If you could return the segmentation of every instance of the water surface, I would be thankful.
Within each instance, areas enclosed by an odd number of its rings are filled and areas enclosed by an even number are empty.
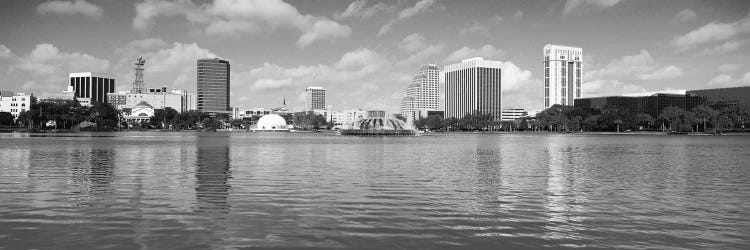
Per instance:
[[[496,135],[452,134],[415,137],[345,137],[325,134],[201,133],[132,132],[59,135],[0,134],[0,249],[141,249],[308,248],[429,249],[446,248],[655,248],[746,249],[750,247],[750,136],[684,136],[513,134]]]

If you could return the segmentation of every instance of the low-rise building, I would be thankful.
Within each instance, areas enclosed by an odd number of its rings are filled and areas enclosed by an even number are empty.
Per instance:
[[[508,107],[510,108],[505,108],[501,110],[502,121],[512,121],[524,117],[528,116],[528,112],[523,108],[522,108]]]
[[[25,111],[30,110],[32,98],[32,96],[24,93],[15,93],[11,91],[0,91],[0,112],[6,112],[12,114],[15,120],[20,113]]]

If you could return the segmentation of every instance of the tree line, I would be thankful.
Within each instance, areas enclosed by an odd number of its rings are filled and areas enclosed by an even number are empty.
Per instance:
[[[452,118],[444,119],[440,116],[432,116],[416,120],[414,125],[420,129],[427,129],[435,131],[541,131],[564,132],[599,131],[666,131],[689,132],[711,132],[720,133],[727,130],[745,129],[750,122],[750,109],[739,106],[730,106],[719,110],[715,110],[706,105],[697,106],[688,111],[683,108],[671,106],[665,108],[655,117],[645,113],[636,113],[625,110],[612,108],[602,110],[581,108],[562,105],[555,105],[531,117],[525,117],[511,121],[494,121],[492,115],[479,112],[467,113],[462,119]]]

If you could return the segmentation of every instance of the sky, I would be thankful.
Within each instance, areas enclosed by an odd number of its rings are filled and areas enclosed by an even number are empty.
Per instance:
[[[0,89],[41,95],[61,93],[67,86],[68,73],[93,71],[116,75],[118,91],[130,90],[134,77],[132,64],[139,55],[146,59],[144,78],[146,88],[166,86],[196,92],[196,62],[198,58],[220,57],[231,62],[231,107],[279,107],[284,98],[292,110],[299,111],[304,107],[303,92],[308,85],[327,88],[327,103],[337,110],[357,108],[396,111],[413,76],[423,64],[437,64],[439,68],[476,56],[503,62],[503,105],[536,110],[543,107],[543,45],[551,43],[582,47],[584,64],[583,96],[588,97],[674,89],[698,89],[750,85],[750,1],[632,0],[552,0],[488,1],[407,0],[385,1],[363,0],[219,0],[209,1],[185,0],[163,1],[71,0],[37,1],[7,0],[0,11]]]

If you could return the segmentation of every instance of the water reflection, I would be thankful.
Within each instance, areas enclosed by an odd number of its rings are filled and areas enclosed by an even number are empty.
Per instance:
[[[197,212],[218,213],[228,213],[230,209],[228,200],[231,187],[228,182],[231,177],[230,160],[229,136],[225,135],[201,135],[197,137],[196,146],[196,170],[195,175],[196,181],[195,190],[196,192]]]
[[[579,190],[579,185],[584,181],[587,173],[580,174],[576,171],[587,171],[584,169],[577,169],[576,156],[577,152],[570,143],[570,137],[557,136],[553,136],[548,138],[546,151],[548,155],[549,159],[547,166],[547,195],[546,199],[545,212],[548,217],[546,229],[549,230],[546,234],[545,238],[556,240],[564,239],[571,240],[579,240],[582,238],[577,233],[583,229],[582,223],[585,221],[585,209],[584,204],[586,200],[584,193]]]

